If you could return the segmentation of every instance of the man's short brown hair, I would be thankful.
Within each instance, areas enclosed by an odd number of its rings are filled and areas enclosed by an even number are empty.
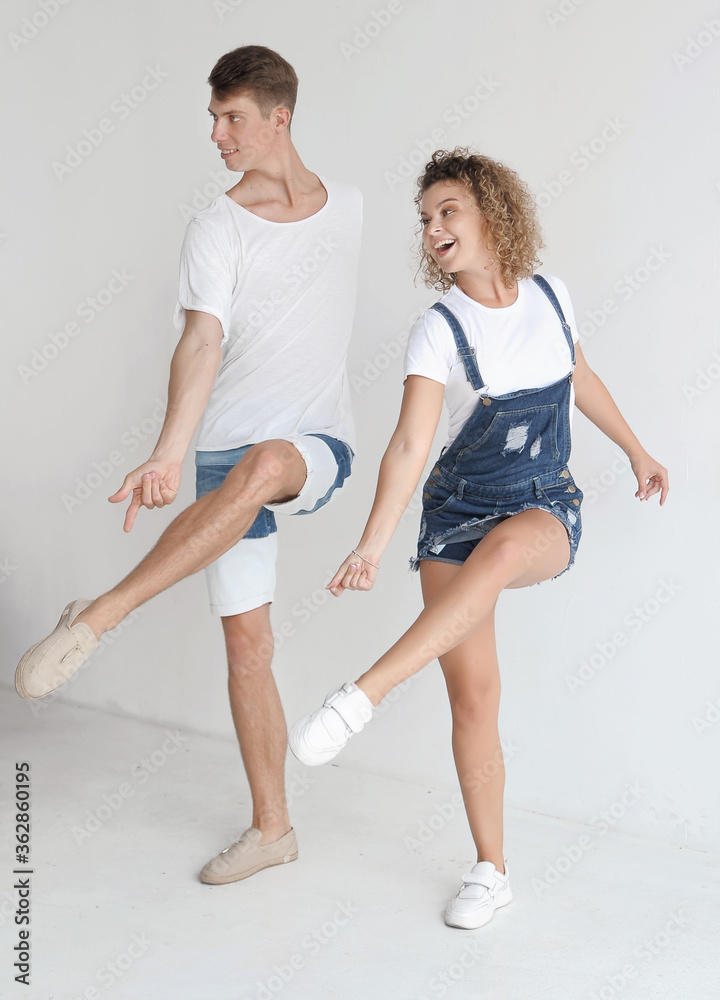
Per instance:
[[[298,79],[293,67],[277,53],[267,47],[256,45],[245,45],[223,55],[215,65],[208,79],[215,96],[223,101],[241,92],[246,93],[254,99],[264,117],[268,116],[275,107],[283,106],[293,113],[297,97]]]

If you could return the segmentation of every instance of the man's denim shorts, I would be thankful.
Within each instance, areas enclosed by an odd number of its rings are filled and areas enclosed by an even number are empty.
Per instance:
[[[212,613],[221,616],[240,614],[271,602],[274,598],[277,545],[276,514],[308,514],[317,511],[341,490],[352,469],[353,451],[344,441],[321,433],[284,438],[297,448],[305,462],[307,470],[306,481],[296,497],[284,503],[263,505],[249,530],[236,545],[207,568],[206,575]],[[238,464],[252,444],[225,451],[196,451],[196,495],[198,499],[223,485],[228,474]]]

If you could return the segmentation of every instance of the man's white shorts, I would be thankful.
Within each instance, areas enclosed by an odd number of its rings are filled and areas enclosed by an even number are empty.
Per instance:
[[[296,497],[285,503],[265,505],[244,537],[234,547],[205,569],[211,611],[218,616],[231,616],[249,611],[273,601],[276,579],[277,533],[275,514],[295,515],[312,513],[326,503],[341,490],[350,472],[353,452],[345,442],[328,436],[311,434],[284,438],[295,446],[304,460],[307,471],[305,483]],[[220,487],[229,473],[238,463],[252,445],[225,451],[196,451],[196,489],[198,498]]]

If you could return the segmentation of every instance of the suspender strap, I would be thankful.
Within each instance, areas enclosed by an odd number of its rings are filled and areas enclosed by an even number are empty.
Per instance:
[[[480,390],[484,384],[477,363],[475,348],[469,346],[464,330],[455,315],[442,302],[436,302],[431,307],[443,316],[450,326],[456,345],[458,358],[462,361],[467,378],[475,391]],[[559,302],[552,288],[545,278],[536,274],[532,279],[544,293],[552,305],[560,320],[570,351],[573,366],[576,361],[574,344],[570,328],[566,320]]]
[[[570,328],[566,320],[559,302],[552,288],[545,278],[537,274],[532,279],[545,294],[555,310],[560,320],[570,349],[572,364],[575,365],[575,349]]]
[[[484,384],[477,364],[475,348],[469,346],[465,333],[460,323],[450,309],[440,302],[435,302],[432,307],[444,317],[450,326],[457,348],[458,358],[462,361],[467,379],[475,390],[481,389]]]

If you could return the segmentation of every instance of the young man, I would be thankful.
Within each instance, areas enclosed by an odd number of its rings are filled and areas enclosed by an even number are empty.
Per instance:
[[[206,567],[211,609],[222,620],[228,656],[230,704],[253,800],[252,825],[237,841],[205,866],[199,878],[214,885],[242,879],[265,867],[295,860],[298,848],[288,815],[284,786],[286,726],[271,668],[272,644],[269,610],[275,587],[276,515],[310,513],[326,503],[350,474],[353,434],[345,361],[354,309],[363,199],[356,188],[319,178],[304,166],[291,140],[290,125],[298,87],[294,69],[275,52],[260,46],[244,46],[221,57],[210,75],[212,137],[229,169],[244,173],[239,183],[190,222],[183,246],[176,323],[182,334],[171,363],[168,408],[163,428],[150,460],[128,475],[112,501],[121,502],[133,493],[123,526],[129,532],[140,507],[161,507],[173,501],[179,487],[182,462],[202,415],[197,445],[197,501],[174,520],[145,559],[114,589],[95,600],[69,603],[53,633],[23,656],[16,673],[16,689],[23,698],[39,698],[60,686],[90,655],[102,634],[117,625],[131,610],[186,576]]]

